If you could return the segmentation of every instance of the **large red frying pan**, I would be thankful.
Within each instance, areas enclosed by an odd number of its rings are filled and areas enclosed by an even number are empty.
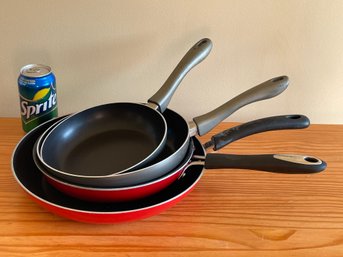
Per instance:
[[[65,195],[52,187],[47,182],[45,178],[35,165],[32,156],[32,152],[34,145],[41,133],[57,120],[51,120],[39,126],[27,134],[18,144],[14,151],[12,158],[12,166],[13,174],[19,184],[31,197],[37,203],[50,211],[66,218],[78,221],[92,223],[114,223],[130,221],[146,218],[158,214],[174,205],[185,197],[193,189],[200,179],[203,173],[203,164],[195,165],[191,165],[184,174],[182,178],[177,180],[169,186],[160,192],[150,197],[135,201],[119,203],[93,203],[76,199]],[[205,150],[197,139],[193,138],[195,149],[194,153],[198,156],[205,156]],[[317,159],[322,168],[325,163]]]
[[[172,110],[168,109],[163,114],[166,119],[168,127],[167,139],[167,143],[162,152],[151,165],[138,169],[119,174],[108,175],[100,167],[95,174],[89,175],[71,174],[62,170],[57,170],[43,164],[46,168],[46,171],[54,177],[61,179],[72,184],[76,184],[91,187],[111,187],[127,187],[148,182],[164,175],[168,173],[172,170],[182,161],[186,154],[189,147],[190,138],[198,133],[200,135],[204,135],[219,123],[231,114],[247,104],[267,99],[278,95],[286,89],[288,85],[288,77],[284,76],[280,76],[264,82],[242,93],[216,109],[206,114],[193,118],[192,122],[187,122],[184,118]],[[59,154],[63,155],[65,153],[61,150]],[[39,148],[35,149],[39,152]],[[78,160],[81,162],[84,160]]]
[[[202,39],[189,50],[157,93],[149,99],[147,104],[131,103],[114,103],[97,106],[87,109],[72,115],[57,125],[47,136],[42,144],[42,163],[46,166],[72,174],[81,175],[96,175],[99,170],[107,175],[139,168],[156,158],[165,146],[167,133],[167,124],[162,114],[165,110],[180,82],[191,69],[205,59],[212,47],[212,42],[208,39]]]

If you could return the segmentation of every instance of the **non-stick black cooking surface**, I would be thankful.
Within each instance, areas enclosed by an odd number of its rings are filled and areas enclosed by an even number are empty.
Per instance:
[[[154,110],[139,104],[125,103],[116,103],[114,104],[109,104],[90,109],[75,116],[71,116],[53,129],[48,135],[42,145],[42,155],[44,162],[53,168],[70,174],[95,176],[100,175],[109,175],[119,171],[124,170],[141,162],[155,151],[161,143],[161,139],[166,137],[165,122],[159,113]]]

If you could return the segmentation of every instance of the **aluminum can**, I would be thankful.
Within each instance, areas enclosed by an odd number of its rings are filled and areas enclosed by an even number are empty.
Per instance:
[[[28,132],[40,124],[52,118],[57,117],[58,113],[56,87],[56,78],[49,66],[38,64],[30,64],[25,66],[20,70],[20,74],[18,78],[18,85],[20,101],[20,109],[23,131]]]

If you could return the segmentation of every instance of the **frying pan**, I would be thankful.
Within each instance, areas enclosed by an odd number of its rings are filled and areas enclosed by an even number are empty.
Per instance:
[[[167,110],[163,113],[167,121],[168,130],[167,135],[167,145],[161,154],[152,165],[130,171],[120,174],[109,175],[104,173],[100,167],[97,171],[97,175],[84,175],[72,174],[59,170],[53,169],[42,162],[45,167],[47,172],[52,176],[61,179],[66,182],[91,187],[111,187],[126,187],[149,182],[168,173],[172,170],[182,161],[186,154],[189,146],[190,138],[196,134],[203,135],[206,133],[231,114],[242,107],[248,104],[273,97],[284,91],[288,85],[288,78],[285,76],[281,76],[269,80],[254,87],[237,96],[221,106],[206,114],[194,118],[191,122],[187,122],[182,116],[171,110]]]
[[[118,203],[92,203],[67,196],[57,190],[48,183],[43,175],[35,165],[31,154],[35,143],[42,132],[59,119],[59,118],[45,122],[37,127],[24,136],[21,141],[17,144],[12,156],[12,168],[13,174],[18,183],[29,195],[33,200],[46,209],[60,216],[77,221],[91,223],[114,223],[132,221],[141,219],[156,215],[173,206],[191,192],[200,179],[203,174],[203,164],[199,165],[191,165],[183,175],[182,179],[175,180],[170,186],[150,197],[134,201]],[[197,138],[193,138],[195,149],[194,154],[200,156],[205,156],[205,151]]]
[[[162,114],[165,110],[180,82],[191,69],[207,57],[212,47],[210,39],[205,38],[196,43],[186,54],[179,63],[161,88],[149,99],[147,104],[131,103],[113,103],[96,106],[71,115],[56,126],[46,137],[42,145],[41,153],[42,155],[41,162],[52,169],[62,170],[71,174],[82,175],[96,175],[99,169],[106,175],[141,167],[158,156],[165,146],[167,133],[167,124]]]
[[[144,198],[160,191],[175,181],[184,171],[190,164],[194,148],[192,143],[186,155],[180,164],[172,171],[161,177],[150,182],[128,187],[104,188],[86,187],[68,183],[60,179],[54,177],[49,174],[40,163],[36,156],[36,152],[35,150],[33,156],[37,167],[46,177],[49,183],[62,192],[76,198],[88,201],[102,202],[129,201]],[[219,150],[219,144],[222,147],[239,139],[254,134],[272,130],[293,129],[298,129],[307,128],[310,123],[308,117],[301,115],[282,115],[256,120],[231,128],[212,137],[214,148]],[[206,163],[211,162],[211,157]],[[216,141],[213,140],[216,137]],[[254,168],[253,164],[251,167]]]

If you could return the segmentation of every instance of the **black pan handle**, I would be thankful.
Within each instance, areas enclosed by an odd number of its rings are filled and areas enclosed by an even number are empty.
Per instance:
[[[259,101],[268,99],[276,96],[280,94],[288,87],[289,81],[288,76],[279,76],[264,82],[244,92],[222,105],[212,111],[200,116],[193,118],[193,122],[196,124],[197,132],[201,136],[212,130],[215,126],[228,117],[233,113],[242,107],[251,103]]]
[[[296,114],[291,115],[286,115],[274,116],[251,121],[231,128],[221,132],[211,137],[211,140],[205,143],[204,146],[206,149],[213,146],[213,150],[218,150],[227,145],[239,139],[255,134],[263,132],[275,130],[294,129],[301,129],[306,128],[310,125],[310,121],[307,116]]]
[[[205,161],[205,169],[221,169],[225,168],[240,169],[247,169],[265,171],[276,173],[296,174],[300,174],[315,173],[322,171],[326,168],[327,164],[323,161],[315,157],[309,156],[296,155],[286,154],[274,154],[252,155],[242,155],[220,154],[207,154]]]
[[[174,93],[182,80],[190,70],[198,64],[202,62],[209,54],[212,48],[212,43],[210,39],[204,38],[197,42],[185,55],[175,68],[163,85],[148,101],[148,102],[153,104],[163,113],[166,109]]]

